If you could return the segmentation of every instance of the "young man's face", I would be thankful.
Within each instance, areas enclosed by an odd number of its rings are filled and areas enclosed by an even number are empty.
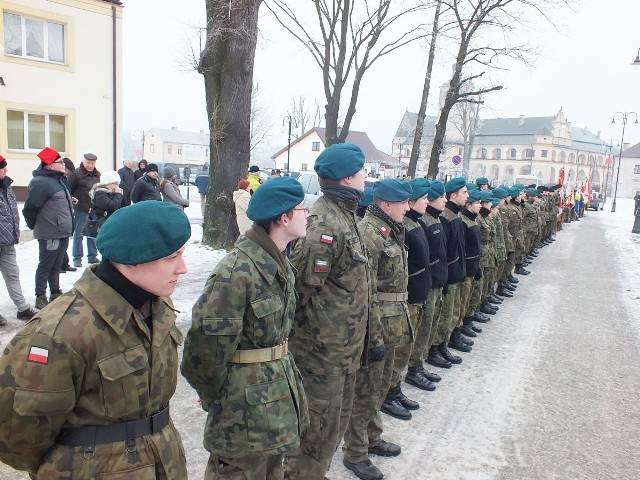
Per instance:
[[[365,183],[366,173],[364,168],[353,175],[344,179],[346,185],[351,187],[359,191],[363,192]]]
[[[63,160],[59,158],[50,164],[45,167],[46,168],[52,171],[58,172],[64,174],[66,170]]]
[[[408,199],[400,202],[383,202],[384,206],[383,210],[387,213],[391,219],[398,223],[402,222],[403,218],[405,214],[409,209]]]
[[[480,201],[476,201],[471,203],[466,203],[465,208],[472,213],[478,214],[480,210],[481,206],[481,202]]]
[[[422,197],[421,197],[414,201],[410,201],[409,204],[410,208],[421,214],[424,214],[429,203],[426,195]]]
[[[148,171],[147,170],[146,175],[154,179],[157,179],[158,175],[158,172],[156,171]]]
[[[290,227],[290,232],[292,239],[301,238],[306,236],[307,220],[310,211],[306,207],[304,201],[294,207],[291,218],[289,219],[291,228]]]
[[[443,195],[434,200],[429,201],[429,205],[436,209],[441,211],[444,210],[446,203],[446,197],[447,196]]]
[[[468,197],[468,191],[466,186],[463,186],[462,188],[452,193],[450,197],[450,200],[454,202],[457,206],[462,207],[464,207],[467,201]]]
[[[170,296],[175,290],[180,275],[187,273],[187,268],[183,256],[186,247],[182,246],[179,250],[168,256],[151,262],[137,265],[122,265],[122,270],[119,269],[131,282],[143,289],[157,296],[166,297]]]

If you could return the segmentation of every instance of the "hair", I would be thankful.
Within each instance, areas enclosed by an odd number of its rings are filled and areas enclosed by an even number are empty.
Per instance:
[[[449,192],[445,193],[445,196],[448,201],[450,200],[451,196],[451,194],[454,192]]]
[[[337,186],[341,184],[341,179],[335,179],[323,177],[321,177],[319,175],[318,179],[320,186]]]
[[[277,226],[280,222],[280,217],[284,214],[290,219],[293,215],[293,208],[289,209],[289,210],[270,219],[262,221],[254,221],[254,223],[264,228],[267,233],[270,233],[273,227]]]

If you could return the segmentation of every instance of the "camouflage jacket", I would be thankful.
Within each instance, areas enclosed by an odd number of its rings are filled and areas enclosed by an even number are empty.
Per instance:
[[[536,236],[539,232],[538,214],[538,210],[532,201],[525,201],[523,207],[523,228],[525,235],[529,238]]]
[[[291,328],[295,307],[294,277],[288,262],[286,273],[265,249],[249,237],[239,236],[234,248],[217,266],[208,280],[200,297],[193,307],[193,323],[186,337],[181,372],[202,398],[203,406],[208,413],[204,436],[204,446],[211,452],[222,457],[239,458],[250,456],[279,454],[298,448],[300,435],[308,424],[308,413],[301,378],[290,352],[278,360],[255,363],[232,363],[232,358],[236,350],[250,350],[272,347],[285,342]],[[270,242],[262,228],[260,233]]]
[[[368,342],[368,323],[369,315],[371,270],[363,240],[357,228],[355,213],[356,201],[338,201],[323,195],[313,206],[307,222],[307,236],[297,241],[294,247],[291,260],[295,270],[298,299],[294,324],[289,344],[299,368],[325,375],[343,375],[355,372],[361,364],[363,350]]]
[[[504,227],[502,216],[497,211],[494,216],[489,218],[493,220],[495,228],[494,247],[495,247],[496,261],[499,263],[505,261],[507,258],[507,251],[505,243],[505,239],[508,233]]]
[[[158,478],[169,479],[186,478],[186,463],[180,436],[171,421],[161,432],[135,439],[136,455],[127,455],[124,441],[97,445],[95,455],[83,459],[83,447],[64,446],[54,443],[61,427],[76,427],[88,425],[105,425],[148,417],[168,404],[176,389],[178,363],[177,348],[183,338],[175,323],[176,316],[170,298],[158,298],[152,304],[153,330],[149,329],[141,313],[124,300],[122,296],[93,274],[94,267],[87,269],[71,290],[39,312],[7,345],[0,360],[0,446],[0,460],[37,478],[103,478],[135,471],[138,478]]]
[[[505,203],[499,207],[499,214],[501,218],[501,222],[503,229],[503,234],[506,251],[508,253],[515,252],[515,246],[514,239],[511,234],[509,225],[510,225],[511,208],[510,210],[509,204]]]
[[[489,215],[487,210],[483,208],[477,218],[478,223],[480,227],[481,251],[480,258],[480,265],[484,268],[491,268],[496,266],[495,238],[496,232],[493,220]]]
[[[372,213],[370,206],[364,217],[358,225],[370,254],[374,274],[372,283],[373,301],[371,312],[372,336],[375,346],[379,344],[381,337],[385,345],[390,346],[408,342],[412,336],[407,304],[408,267],[407,256],[404,245],[404,226],[399,234],[386,221]],[[390,299],[396,293],[397,299]]]
[[[523,213],[521,207],[513,202],[509,202],[507,205],[507,209],[509,213],[509,221],[508,228],[513,240],[513,249],[516,253],[524,251],[523,221]]]

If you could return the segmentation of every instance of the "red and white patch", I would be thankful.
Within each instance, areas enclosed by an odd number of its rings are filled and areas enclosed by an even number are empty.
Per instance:
[[[29,361],[42,364],[48,364],[49,351],[46,349],[34,346],[32,346],[29,351],[28,360]]]
[[[385,227],[381,226],[379,229],[380,232],[384,238],[385,238],[389,237],[390,233]]]
[[[324,234],[322,234],[320,240],[321,243],[327,244],[331,245],[333,243],[334,239],[334,237],[330,235]]]
[[[329,271],[329,265],[327,260],[321,259],[317,259],[315,260],[314,271],[316,273],[325,273]]]

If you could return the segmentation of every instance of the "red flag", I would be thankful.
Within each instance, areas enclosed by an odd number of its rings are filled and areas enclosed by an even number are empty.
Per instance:
[[[612,155],[608,155],[605,159],[603,165],[605,167],[607,167],[613,163],[613,159]]]
[[[558,180],[558,184],[563,185],[564,185],[565,176],[565,172],[564,168],[561,168],[559,174]]]

